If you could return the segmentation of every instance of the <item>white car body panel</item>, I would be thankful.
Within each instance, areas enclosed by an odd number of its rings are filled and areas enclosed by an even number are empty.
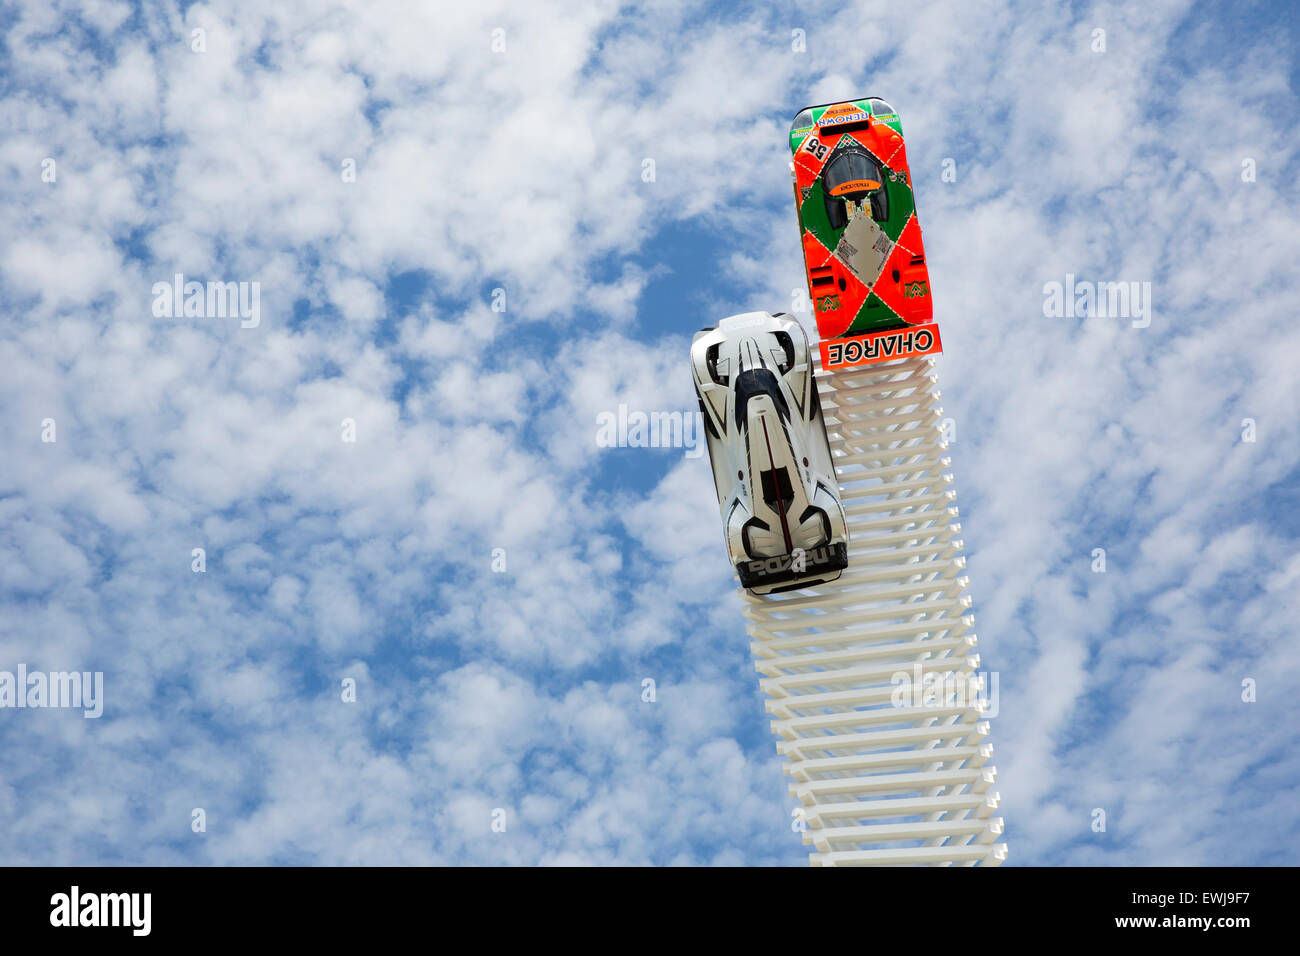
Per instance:
[[[846,565],[848,540],[845,516],[817,392],[808,341],[798,322],[787,316],[756,312],[723,319],[716,328],[696,333],[691,352],[695,384],[701,407],[720,510],[730,556],[743,585],[755,593],[771,593],[836,580]]]

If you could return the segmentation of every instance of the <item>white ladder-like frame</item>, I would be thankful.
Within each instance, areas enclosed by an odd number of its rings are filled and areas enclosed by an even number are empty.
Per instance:
[[[973,626],[955,505],[932,358],[914,358],[825,373],[815,355],[817,379],[849,529],[849,565],[839,580],[823,586],[761,597],[741,590],[756,667],[790,783],[790,793],[801,804],[811,865],[998,865],[1006,858],[1006,844],[995,842],[1002,832],[989,734]]]

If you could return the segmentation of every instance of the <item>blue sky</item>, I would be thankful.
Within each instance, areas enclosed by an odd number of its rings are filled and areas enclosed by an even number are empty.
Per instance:
[[[984,667],[1001,678],[995,755],[1012,864],[1288,864],[1300,847],[1294,808],[1298,591],[1297,258],[1296,15],[1291,4],[584,4],[579,8],[353,3],[132,5],[0,5],[0,198],[8,224],[0,249],[0,669],[104,671],[104,713],[0,709],[0,863],[805,864],[753,669],[704,460],[675,449],[598,448],[601,412],[692,409],[686,350],[694,330],[752,308],[788,312],[802,282],[784,136],[802,105],[871,93],[901,113],[946,352],[939,364]],[[152,287],[179,272],[196,281],[259,282],[261,320],[153,317]],[[1044,284],[1081,279],[1150,282],[1153,320],[1045,318]]]

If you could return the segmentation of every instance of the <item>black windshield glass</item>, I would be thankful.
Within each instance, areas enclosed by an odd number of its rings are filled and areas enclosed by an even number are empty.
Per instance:
[[[773,372],[767,369],[750,369],[740,373],[736,378],[735,389],[735,420],[738,428],[743,428],[745,424],[746,408],[751,398],[760,395],[766,395],[771,398],[780,418],[788,422],[790,417],[789,408],[780,390],[777,379]]]
[[[888,196],[884,184],[884,175],[879,164],[861,147],[851,147],[841,151],[826,165],[823,175],[826,209],[832,228],[843,228],[848,222],[847,200],[860,204],[870,196],[870,212],[874,221],[883,222],[888,218]],[[847,185],[851,188],[837,192]]]

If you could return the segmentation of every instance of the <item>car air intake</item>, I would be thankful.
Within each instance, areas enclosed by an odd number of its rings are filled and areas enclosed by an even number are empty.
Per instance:
[[[773,470],[762,471],[760,475],[763,500],[770,506],[776,507],[779,500],[783,506],[781,510],[788,510],[792,503],[793,495],[793,490],[788,470],[784,467]]]

